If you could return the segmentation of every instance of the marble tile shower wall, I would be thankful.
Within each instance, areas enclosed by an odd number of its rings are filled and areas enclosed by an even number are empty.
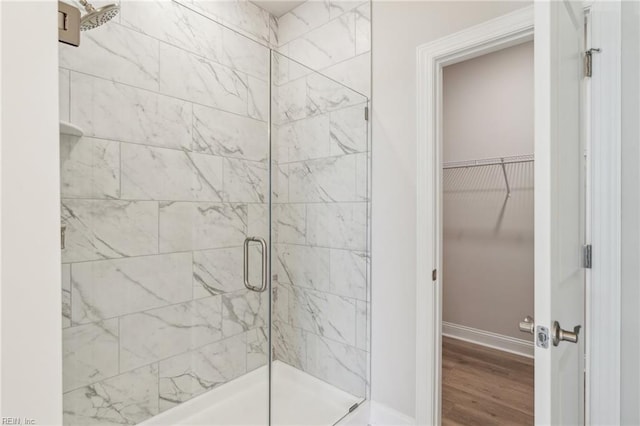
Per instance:
[[[267,137],[269,50],[225,27],[231,27],[265,44],[271,40],[271,16],[247,1],[206,2],[136,1],[122,0],[120,16],[102,27],[83,33],[81,47],[60,46],[61,117],[84,129],[84,138],[62,137],[61,146],[62,224],[67,227],[63,257],[64,424],[134,424],[267,363],[267,295],[245,291],[242,276],[242,242],[247,234],[266,235],[265,206],[268,194]]]
[[[366,396],[368,390],[369,364],[369,296],[368,273],[369,253],[367,237],[369,224],[369,168],[370,150],[364,113],[365,97],[297,63],[301,63],[367,95],[370,91],[370,3],[358,1],[308,1],[277,20],[277,49],[295,61],[276,54],[273,91],[274,157],[279,174],[278,197],[273,212],[274,240],[274,318],[272,338],[274,357],[355,395]]]

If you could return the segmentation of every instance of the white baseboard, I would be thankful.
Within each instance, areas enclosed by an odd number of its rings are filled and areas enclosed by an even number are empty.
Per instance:
[[[533,341],[515,338],[452,323],[442,322],[442,335],[452,338],[504,351],[531,358],[534,358],[534,345]]]

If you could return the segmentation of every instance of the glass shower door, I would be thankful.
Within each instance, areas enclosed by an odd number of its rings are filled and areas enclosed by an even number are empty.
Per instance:
[[[267,271],[263,271],[263,238],[268,248],[269,178],[269,49],[208,17],[206,7],[216,8],[217,2],[122,1],[119,17],[96,29],[83,32],[80,48],[60,45],[60,79],[61,119],[81,128],[85,135],[61,135],[61,220],[66,232],[62,249],[64,421],[64,425],[148,424],[197,424],[268,424],[269,292],[264,287]],[[183,404],[197,399],[203,403]]]
[[[272,268],[271,341],[272,345],[271,412],[272,424],[334,424],[367,397],[369,385],[369,152],[367,117],[368,99],[363,95],[272,50],[271,61],[271,102]]]

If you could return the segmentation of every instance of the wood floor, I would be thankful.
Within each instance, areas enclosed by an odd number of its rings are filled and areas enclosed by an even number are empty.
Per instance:
[[[533,425],[534,372],[532,359],[527,358],[469,343],[443,336],[442,371],[442,425],[479,425],[483,426],[494,425]]]

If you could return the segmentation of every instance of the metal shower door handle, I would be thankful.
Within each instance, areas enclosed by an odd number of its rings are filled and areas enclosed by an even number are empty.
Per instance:
[[[247,237],[244,241],[244,284],[247,289],[257,292],[263,292],[267,289],[268,281],[267,282],[268,272],[267,245],[265,239],[258,237]],[[251,285],[249,278],[249,242],[256,242],[260,244],[262,252],[262,281],[259,287]]]

